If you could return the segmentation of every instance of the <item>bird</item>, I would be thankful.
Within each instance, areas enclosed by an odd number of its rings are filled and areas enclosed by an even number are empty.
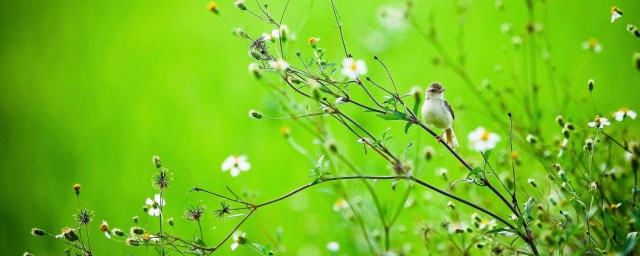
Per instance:
[[[429,126],[435,126],[436,128],[443,129],[444,133],[440,136],[436,136],[441,143],[444,137],[444,142],[454,149],[459,146],[454,132],[452,126],[455,116],[454,112],[448,102],[444,98],[444,89],[441,84],[437,82],[433,82],[426,90],[426,96],[421,111],[424,123]]]

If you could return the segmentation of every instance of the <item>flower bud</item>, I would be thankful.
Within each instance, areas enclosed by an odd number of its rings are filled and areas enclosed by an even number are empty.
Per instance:
[[[422,88],[418,86],[415,86],[411,88],[411,93],[414,97],[414,100],[417,102],[422,102]]]
[[[572,131],[576,128],[575,127],[572,123],[566,123],[564,127],[564,128],[569,130]]]
[[[79,184],[74,184],[73,187],[74,190],[76,195],[79,195],[80,193],[81,185]]]
[[[539,187],[538,186],[534,179],[532,178],[530,178],[527,180],[530,185],[535,188]]]
[[[308,40],[309,45],[313,48],[315,48],[318,46],[316,45],[319,40],[320,42],[320,38],[312,37],[311,36]]]
[[[564,121],[564,117],[561,115],[557,115],[556,117],[556,121],[562,128],[565,124]]]
[[[42,230],[37,228],[33,228],[31,231],[31,234],[35,236],[43,236],[47,234]]]
[[[262,114],[254,110],[250,110],[249,113],[249,117],[257,119],[261,119],[263,118]]]
[[[129,237],[125,240],[125,244],[126,244],[130,246],[138,246],[142,244],[142,242],[139,238],[135,237],[131,236],[133,237]]]
[[[154,155],[152,159],[153,164],[157,167],[155,168],[161,168],[162,166],[161,160],[160,160],[159,156],[155,155]]]
[[[583,148],[584,148],[585,151],[590,152],[594,149],[594,143],[593,138],[589,137],[591,138],[589,138],[585,140],[585,144]]]
[[[528,134],[526,137],[526,141],[531,144],[536,144],[536,143],[538,140],[534,135]]]
[[[213,12],[215,14],[219,14],[218,6],[216,2],[211,2],[208,6],[209,11]]]
[[[174,225],[174,218],[171,218],[167,219],[168,224],[173,227]]]
[[[448,179],[447,174],[448,172],[446,168],[439,168],[438,171],[438,175],[442,177],[446,182]]]
[[[637,27],[631,24],[628,24],[627,26],[627,30],[632,34],[637,37],[640,37],[640,32]]]
[[[632,60],[634,65],[635,65],[636,69],[640,70],[640,50],[639,52],[635,52],[632,56]]]
[[[564,137],[564,138],[569,139],[570,137],[570,131],[568,129],[564,128],[562,129],[562,133]]]
[[[548,178],[553,181],[554,180],[556,179],[554,175],[550,174],[547,174],[547,178]]]
[[[290,127],[286,126],[284,126],[280,128],[280,132],[281,136],[283,136],[285,138],[289,138],[290,136],[291,131]]]
[[[148,212],[149,208],[146,204],[145,206],[143,206],[142,210],[144,211],[142,212],[146,212],[144,213]]]
[[[242,39],[248,39],[249,37],[247,33],[242,29],[241,28],[237,28],[233,30],[232,34]]]
[[[428,146],[427,148],[426,146],[424,153],[424,157],[426,161],[430,161],[433,157],[434,153],[434,148],[430,146]]]
[[[453,202],[449,201],[447,204],[447,207],[453,210],[457,209],[456,208],[455,204]]]
[[[135,216],[131,219],[133,219],[134,223],[138,223],[139,219],[139,217],[137,216]]]
[[[594,87],[594,80],[592,79],[591,78],[588,82],[588,87],[589,91],[593,91]]]
[[[244,0],[238,0],[234,2],[234,6],[239,9],[243,11],[247,10],[247,8],[244,2]]]
[[[259,65],[255,63],[250,63],[248,67],[249,72],[255,79],[259,79],[262,78],[262,71]]]
[[[113,231],[111,231],[113,235],[120,237],[124,236],[125,235],[124,231],[120,230],[122,229],[115,228],[113,229],[111,230]]]
[[[132,227],[130,231],[132,235],[140,235],[144,234],[144,229],[139,227]]]

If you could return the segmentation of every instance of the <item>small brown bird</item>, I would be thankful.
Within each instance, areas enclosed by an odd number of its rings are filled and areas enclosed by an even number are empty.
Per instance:
[[[455,148],[459,146],[456,137],[452,128],[452,124],[455,117],[454,112],[448,102],[444,98],[444,93],[445,89],[437,82],[433,82],[426,91],[426,97],[422,109],[422,115],[424,122],[428,125],[444,130],[443,135],[437,137],[441,140],[444,136],[444,140],[451,148]]]

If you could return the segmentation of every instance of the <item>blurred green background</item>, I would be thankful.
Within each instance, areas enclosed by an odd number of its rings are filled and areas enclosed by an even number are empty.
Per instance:
[[[176,226],[183,236],[191,236],[195,226],[183,219],[183,211],[191,205],[204,204],[209,209],[204,219],[205,239],[212,244],[224,236],[235,220],[219,221],[210,214],[219,204],[216,199],[186,192],[194,185],[223,192],[225,184],[239,191],[250,189],[259,201],[271,199],[306,183],[310,165],[278,133],[283,125],[291,126],[293,136],[303,145],[312,147],[311,137],[289,121],[255,121],[246,116],[251,108],[272,116],[281,116],[267,87],[248,76],[247,44],[230,33],[236,27],[241,27],[254,36],[274,29],[233,7],[232,1],[220,1],[220,16],[207,11],[207,1],[157,2],[85,1],[1,1],[0,8],[0,177],[1,209],[0,249],[3,255],[18,255],[26,251],[41,255],[62,254],[62,243],[29,235],[32,226],[57,234],[63,226],[73,226],[77,203],[71,187],[75,182],[83,185],[79,205],[96,211],[90,230],[95,255],[147,254],[147,249],[130,247],[105,239],[97,228],[101,220],[107,220],[111,226],[128,230],[135,215],[141,216],[141,225],[156,225],[142,211],[145,199],[153,196],[151,156],[158,154],[176,179],[166,194],[165,216],[178,218]],[[592,78],[596,81],[595,101],[600,111],[608,114],[623,106],[639,111],[639,72],[632,64],[631,55],[640,45],[624,28],[630,20],[624,18],[613,24],[609,22],[612,4],[640,18],[640,6],[631,1],[548,1],[537,9],[543,27],[552,60],[561,76],[555,85],[573,93],[570,107],[562,113],[581,123],[594,118],[581,102],[587,96],[586,81]],[[447,97],[454,106],[465,105],[456,112],[458,136],[466,146],[466,134],[480,125],[498,131],[493,120],[488,119],[459,78],[447,69],[433,64],[436,52],[410,27],[392,32],[380,25],[375,14],[381,5],[401,5],[403,1],[336,1],[343,18],[347,45],[355,57],[367,60],[371,77],[383,80],[385,76],[371,58],[378,54],[391,69],[401,91],[408,92],[415,84],[424,87],[432,81],[441,81],[447,88]],[[434,17],[440,37],[456,59],[462,42],[469,75],[476,84],[487,78],[497,87],[509,81],[492,70],[499,64],[506,70],[521,71],[523,51],[512,50],[511,37],[500,32],[501,23],[510,22],[516,34],[524,35],[527,16],[523,1],[505,1],[503,11],[495,8],[493,1],[461,1],[469,9],[462,27],[456,14],[459,3],[445,1],[415,2],[416,15],[423,15],[425,28],[429,17]],[[362,254],[364,249],[351,245],[360,237],[330,208],[338,198],[321,186],[258,212],[242,228],[255,242],[272,243],[278,226],[282,228],[286,255],[327,255],[326,243],[338,240],[345,254]],[[309,55],[307,37],[321,37],[320,44],[337,63],[343,54],[328,0],[314,1],[292,1],[284,21],[298,37],[290,52],[299,49]],[[419,247],[420,237],[414,233],[418,220],[441,221],[439,211],[449,201],[434,195],[417,209],[405,211],[400,223],[407,231],[395,230],[392,247],[401,247],[407,242]],[[370,174],[389,174],[389,168],[372,154],[365,156],[353,136],[336,126],[340,146]],[[253,169],[234,178],[219,169],[227,155],[248,154]],[[437,167],[447,167],[455,178],[464,174],[447,154],[438,152],[439,160],[422,170],[422,178],[429,180]],[[359,113],[355,116],[381,133],[389,124]],[[581,49],[583,41],[596,37],[604,49],[598,54]],[[544,109],[550,109],[548,80],[541,69]],[[270,2],[273,13],[281,13],[284,1]],[[394,123],[393,135],[403,138],[402,123]],[[409,136],[392,145],[397,152],[402,151]],[[557,110],[551,109],[544,118],[551,126]],[[413,192],[418,201],[425,195],[422,188]],[[376,187],[385,194],[391,191],[386,184]],[[445,181],[432,179],[435,185],[446,187]],[[240,248],[238,254],[250,254],[246,248]]]

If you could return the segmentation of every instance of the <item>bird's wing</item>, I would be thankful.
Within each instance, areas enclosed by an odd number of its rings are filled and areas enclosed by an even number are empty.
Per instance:
[[[452,108],[449,103],[445,100],[444,102],[445,106],[451,114],[453,120],[454,118],[455,120],[454,110],[453,112]]]

